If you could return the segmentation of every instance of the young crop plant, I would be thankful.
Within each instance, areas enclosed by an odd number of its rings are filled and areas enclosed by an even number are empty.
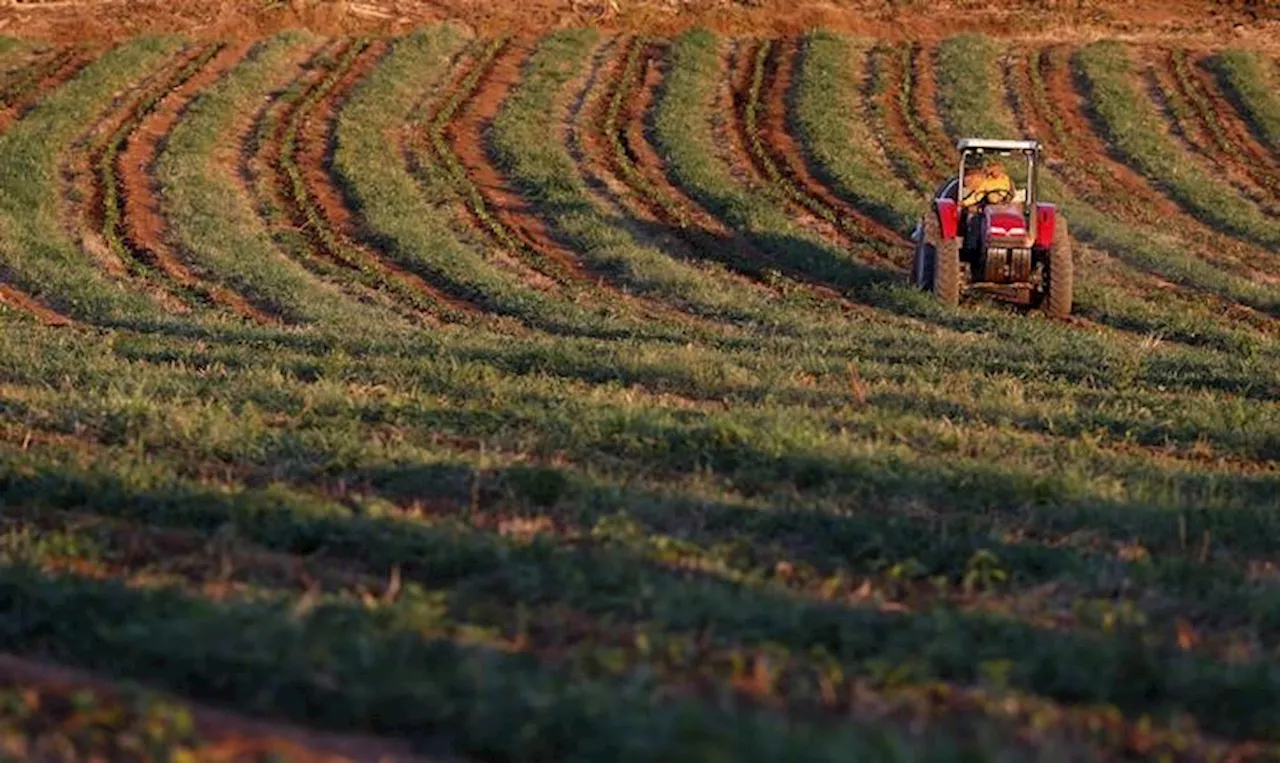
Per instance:
[[[1200,218],[1228,232],[1264,246],[1280,246],[1280,224],[1264,215],[1256,205],[1241,196],[1227,184],[1206,174],[1203,168],[1192,162],[1162,130],[1160,117],[1148,99],[1142,96],[1132,82],[1133,72],[1126,48],[1120,43],[1105,41],[1088,45],[1077,53],[1078,65],[1088,89],[1091,107],[1104,131],[1120,153],[1140,170],[1167,189],[1173,197]]]

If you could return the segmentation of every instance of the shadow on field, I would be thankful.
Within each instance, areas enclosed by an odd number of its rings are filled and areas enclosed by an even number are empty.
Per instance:
[[[420,588],[374,607],[349,597],[326,598],[302,608],[293,596],[211,601],[171,586],[139,590],[115,582],[51,576],[21,564],[0,566],[0,595],[11,613],[0,627],[0,648],[32,652],[212,699],[342,729],[356,728],[398,735],[440,731],[485,702],[512,703],[524,726],[568,713],[590,693],[593,713],[553,727],[573,730],[568,749],[583,735],[615,733],[602,709],[659,699],[634,671],[655,663],[677,673],[696,667],[720,672],[731,654],[768,650],[797,672],[834,661],[850,676],[872,676],[895,665],[894,680],[978,682],[993,661],[1005,662],[1007,684],[1065,702],[1114,704],[1132,713],[1192,711],[1205,729],[1228,736],[1276,737],[1271,711],[1280,701],[1280,668],[1265,660],[1233,667],[1121,632],[1103,640],[1090,633],[1038,627],[1006,617],[941,607],[919,612],[892,612],[798,596],[752,573],[779,545],[795,563],[811,558],[856,572],[882,556],[920,548],[942,574],[957,575],[980,534],[969,540],[930,539],[923,526],[900,517],[840,517],[785,513],[767,531],[742,508],[713,505],[692,517],[665,509],[665,521],[685,529],[679,540],[712,548],[725,536],[739,537],[741,558],[722,551],[721,572],[702,572],[660,560],[681,546],[653,534],[657,518],[642,514],[646,496],[631,494],[638,533],[614,516],[573,539],[574,503],[566,500],[554,534],[523,542],[449,521],[340,514],[333,505],[295,503],[282,493],[181,495],[84,480],[70,471],[38,480],[9,479],[5,490],[29,501],[245,541],[279,551],[353,563],[381,578],[393,566]],[[1096,574],[1083,554],[1026,544],[1026,559],[1012,558],[1019,543],[999,547],[1017,565],[1009,589],[1049,576]],[[465,472],[445,467],[381,477],[407,494],[462,481]],[[452,640],[470,632],[514,637],[530,654],[507,655]],[[623,665],[602,671],[590,652],[627,656]],[[798,694],[783,709],[804,710],[808,701]],[[652,652],[631,649],[642,633]],[[1195,587],[1170,587],[1196,599]]]

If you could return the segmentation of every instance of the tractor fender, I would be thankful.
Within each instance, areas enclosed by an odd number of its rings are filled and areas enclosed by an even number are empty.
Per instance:
[[[1056,225],[1056,205],[1049,203],[1037,203],[1035,211],[1036,217],[1036,240],[1034,245],[1038,248],[1047,249],[1051,247],[1054,240]]]
[[[959,210],[957,202],[953,199],[947,198],[937,198],[935,202],[940,226],[940,231],[942,239],[950,239],[958,236],[959,220]]]

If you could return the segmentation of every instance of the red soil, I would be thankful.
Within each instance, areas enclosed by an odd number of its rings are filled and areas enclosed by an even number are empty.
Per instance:
[[[361,2],[296,2],[264,3],[259,0],[132,0],[127,4],[105,0],[64,0],[33,9],[31,2],[6,3],[0,10],[0,28],[7,34],[61,40],[113,40],[146,32],[177,32],[207,38],[257,38],[284,28],[306,27],[327,35],[350,33],[398,33],[419,25],[453,20],[482,33],[522,30],[533,33],[571,26],[596,26],[608,31],[638,31],[665,36],[698,26],[734,35],[794,35],[818,27],[896,41],[935,39],[960,32],[977,31],[1003,37],[1034,36],[1040,39],[1095,39],[1106,35],[1145,40],[1176,36],[1214,46],[1226,39],[1271,51],[1280,50],[1280,8],[1268,3],[1225,3],[1218,0],[1140,0],[1080,3],[1046,3],[1041,0],[1012,0],[980,6],[961,0],[937,0],[923,13],[918,5],[877,0],[734,0],[526,0],[516,3],[494,0],[368,0]]]
[[[905,149],[911,156],[928,174],[927,180],[931,185],[939,183],[946,177],[949,171],[929,147],[921,143],[910,127],[912,114],[904,108],[900,95],[908,79],[912,82],[913,94],[918,87],[912,68],[904,65],[897,50],[893,50],[880,57],[880,65],[885,67],[884,75],[886,79],[885,91],[878,96],[888,134],[884,139]]]
[[[162,144],[188,105],[205,89],[221,77],[241,60],[249,49],[247,44],[226,46],[208,64],[183,84],[166,95],[130,136],[116,163],[122,199],[123,222],[127,241],[137,255],[153,264],[179,284],[206,292],[216,302],[253,321],[264,324],[274,322],[273,317],[253,306],[243,297],[221,286],[204,283],[187,265],[168,242],[167,226],[152,169]]]

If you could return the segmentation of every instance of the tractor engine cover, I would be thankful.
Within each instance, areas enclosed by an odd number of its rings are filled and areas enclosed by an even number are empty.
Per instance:
[[[1032,249],[1019,247],[1007,248],[988,247],[983,258],[982,280],[989,283],[1007,284],[1018,283],[1026,283],[1031,280],[1032,262]]]

